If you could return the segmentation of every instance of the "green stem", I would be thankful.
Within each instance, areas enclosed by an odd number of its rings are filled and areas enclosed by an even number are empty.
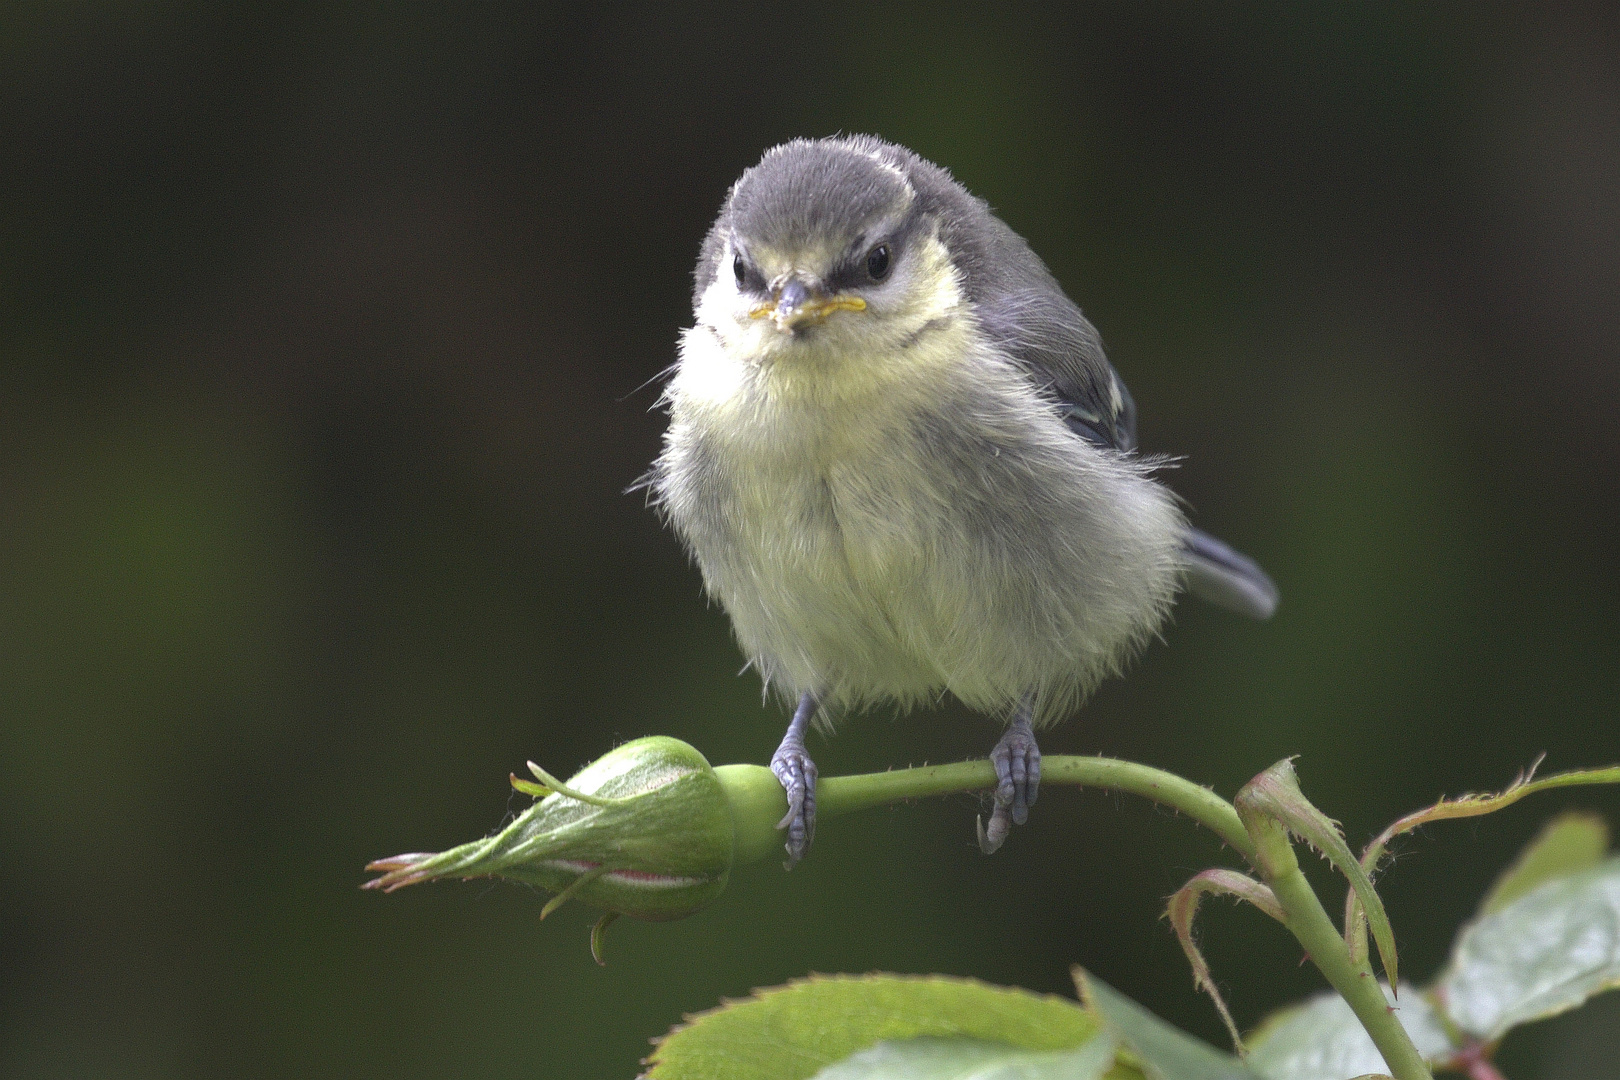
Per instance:
[[[1209,790],[1173,774],[1141,764],[1100,757],[1053,755],[1042,758],[1042,784],[1093,787],[1135,794],[1183,812],[1217,834],[1260,872],[1287,916],[1285,923],[1330,984],[1344,997],[1384,1057],[1396,1080],[1433,1080],[1430,1072],[1388,1003],[1367,961],[1353,962],[1343,938],[1301,872],[1291,843],[1282,825],[1268,821],[1261,837],[1253,837],[1232,805]],[[993,788],[997,782],[991,763],[981,760],[860,775],[822,778],[817,787],[818,815],[829,817],[903,800]]]
[[[1099,788],[1132,793],[1178,810],[1215,832],[1252,864],[1255,855],[1253,843],[1232,805],[1207,789],[1166,771],[1131,762],[1101,757],[1050,755],[1041,758],[1042,785],[1067,785]],[[960,763],[895,770],[879,773],[822,778],[817,787],[817,815],[828,817],[903,800],[993,788],[997,784],[993,766],[985,759]]]
[[[1432,1080],[1431,1073],[1385,996],[1366,958],[1353,960],[1344,940],[1301,871],[1294,849],[1285,828],[1273,820],[1256,821],[1256,866],[1286,915],[1285,925],[1306,950],[1308,957],[1349,1005],[1387,1063],[1395,1080]]]

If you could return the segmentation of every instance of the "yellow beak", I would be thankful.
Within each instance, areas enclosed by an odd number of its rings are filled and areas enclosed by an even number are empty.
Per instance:
[[[752,309],[749,314],[753,319],[771,318],[779,331],[786,332],[822,322],[833,313],[840,310],[861,311],[866,309],[866,302],[859,297],[847,296],[827,297],[818,293],[810,293],[797,283],[778,290],[772,302]]]

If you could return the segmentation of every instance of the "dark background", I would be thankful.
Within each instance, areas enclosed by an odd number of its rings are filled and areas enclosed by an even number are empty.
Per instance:
[[[625,739],[657,732],[688,738],[715,762],[766,760],[781,731],[673,539],[626,489],[656,452],[663,422],[644,383],[672,360],[698,244],[729,183],[767,147],[793,135],[873,130],[948,166],[1030,240],[1101,329],[1142,410],[1145,448],[1186,455],[1171,481],[1202,523],[1265,562],[1285,599],[1263,626],[1188,604],[1145,658],[1042,746],[1144,759],[1231,793],[1263,766],[1294,753],[1307,790],[1360,843],[1389,819],[1443,794],[1500,786],[1544,749],[1549,770],[1620,760],[1620,18],[1612,4],[1122,3],[1041,9],[752,7],[679,14],[659,6],[8,4],[0,18],[0,1070],[12,1077],[631,1077],[651,1037],[690,1011],[810,971],[945,971],[1065,993],[1073,961],[1217,1043],[1222,1036],[1159,915],[1163,899],[1197,869],[1233,860],[1187,822],[1127,798],[1053,790],[998,856],[978,855],[968,797],[829,821],[803,867],[748,866],[712,909],[679,924],[618,923],[597,969],[577,905],[540,924],[541,896],[511,885],[441,885],[384,897],[358,891],[368,859],[477,838],[517,807],[505,776],[530,756],[564,775]],[[1620,813],[1615,794],[1573,790],[1409,839],[1383,884],[1411,976],[1427,980],[1492,875],[1559,805]],[[1214,904],[1203,937],[1242,1024],[1322,985],[1288,938],[1257,915]],[[985,754],[996,730],[950,706],[922,716],[857,718],[812,747],[826,775]],[[1503,1061],[1514,1079],[1610,1075],[1620,1017],[1612,1000],[1510,1039]]]

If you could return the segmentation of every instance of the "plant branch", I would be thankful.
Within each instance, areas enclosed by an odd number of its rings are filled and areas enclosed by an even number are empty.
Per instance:
[[[1435,804],[1402,817],[1388,827],[1365,848],[1359,863],[1367,875],[1372,875],[1392,839],[1431,822],[1481,816],[1509,807],[1526,796],[1543,790],[1584,785],[1620,783],[1620,766],[1570,771],[1537,780],[1533,778],[1539,759],[1501,792],[1496,794],[1467,794],[1452,800],[1442,798]],[[1368,948],[1366,919],[1358,895],[1353,891],[1347,896],[1344,935],[1352,957],[1358,960],[1366,957]]]
[[[1181,811],[1215,833],[1252,863],[1255,847],[1232,805],[1208,789],[1166,771],[1131,762],[1102,757],[1059,755],[1042,757],[1042,783],[1100,788],[1135,794]],[[821,778],[817,790],[818,815],[828,817],[903,800],[994,788],[997,782],[993,767],[986,759],[966,762],[895,770],[879,773]]]
[[[1258,869],[1286,916],[1285,925],[1306,950],[1309,958],[1350,1006],[1388,1065],[1395,1080],[1432,1080],[1432,1074],[1391,1007],[1366,960],[1353,961],[1343,939],[1301,871],[1285,825],[1270,819],[1258,818],[1250,824],[1257,843]]]
[[[1388,1004],[1368,964],[1353,962],[1344,940],[1301,872],[1285,826],[1261,812],[1246,824],[1234,806],[1207,789],[1163,770],[1110,758],[1054,755],[1042,759],[1042,783],[1088,786],[1137,794],[1185,813],[1218,834],[1260,872],[1286,916],[1284,923],[1332,986],[1346,999],[1398,1080],[1432,1080],[1431,1073]],[[996,781],[992,764],[982,760],[853,776],[823,778],[818,786],[818,813],[831,816],[907,799],[994,788]]]

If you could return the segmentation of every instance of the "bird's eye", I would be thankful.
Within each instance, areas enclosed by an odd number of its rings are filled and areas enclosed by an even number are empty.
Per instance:
[[[745,282],[747,272],[747,268],[741,253],[734,254],[733,265],[733,270],[737,284],[740,286]]]
[[[879,244],[870,251],[867,257],[867,272],[874,281],[881,281],[889,274],[891,263],[891,252],[888,244]]]

